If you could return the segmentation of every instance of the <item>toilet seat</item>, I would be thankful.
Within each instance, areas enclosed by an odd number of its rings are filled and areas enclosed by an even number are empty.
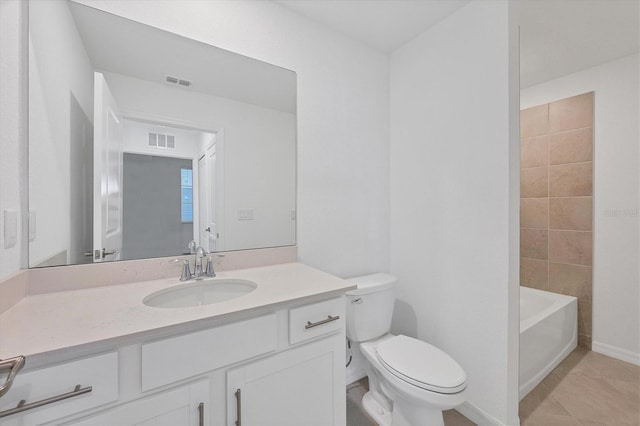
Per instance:
[[[380,342],[376,347],[377,357],[383,367],[392,374],[402,380],[423,389],[443,394],[453,394],[463,391],[466,387],[466,375],[463,369],[456,361],[443,351],[425,342],[402,335],[398,335]]]

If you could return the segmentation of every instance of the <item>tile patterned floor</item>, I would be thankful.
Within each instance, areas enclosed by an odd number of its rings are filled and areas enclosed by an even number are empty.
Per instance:
[[[598,426],[640,426],[640,367],[581,348],[577,348],[528,395],[521,401],[519,409],[521,426],[554,426],[575,425]],[[347,426],[376,426],[375,422],[367,415],[360,402],[369,387],[366,378],[347,387]],[[475,424],[454,410],[444,411],[445,426],[470,426]]]
[[[520,402],[520,420],[522,426],[590,425],[623,426],[640,425],[640,367],[581,348],[577,348],[530,393]]]

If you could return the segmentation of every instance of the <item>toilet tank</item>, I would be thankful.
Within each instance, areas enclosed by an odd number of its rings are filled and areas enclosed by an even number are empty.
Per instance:
[[[381,273],[351,278],[347,280],[357,285],[357,289],[346,292],[346,335],[351,341],[360,342],[371,340],[382,336],[390,331],[392,317],[394,305],[394,290],[396,279],[393,275]]]

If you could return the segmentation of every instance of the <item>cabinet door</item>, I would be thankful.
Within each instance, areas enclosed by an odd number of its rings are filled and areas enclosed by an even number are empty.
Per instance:
[[[129,403],[106,411],[100,414],[70,423],[70,425],[94,425],[99,426],[108,425],[112,426],[119,425],[177,426],[195,426],[208,424],[209,402],[209,383],[207,379],[188,386],[166,391],[156,395]]]
[[[227,422],[228,426],[275,425],[330,425],[345,424],[345,388],[343,356],[339,356],[340,338],[334,337],[314,342],[232,370],[227,373]]]

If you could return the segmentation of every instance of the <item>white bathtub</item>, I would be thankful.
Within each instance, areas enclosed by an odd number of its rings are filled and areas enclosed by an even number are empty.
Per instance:
[[[520,318],[519,395],[520,401],[551,372],[577,345],[577,298],[549,292],[524,287],[520,287]]]

